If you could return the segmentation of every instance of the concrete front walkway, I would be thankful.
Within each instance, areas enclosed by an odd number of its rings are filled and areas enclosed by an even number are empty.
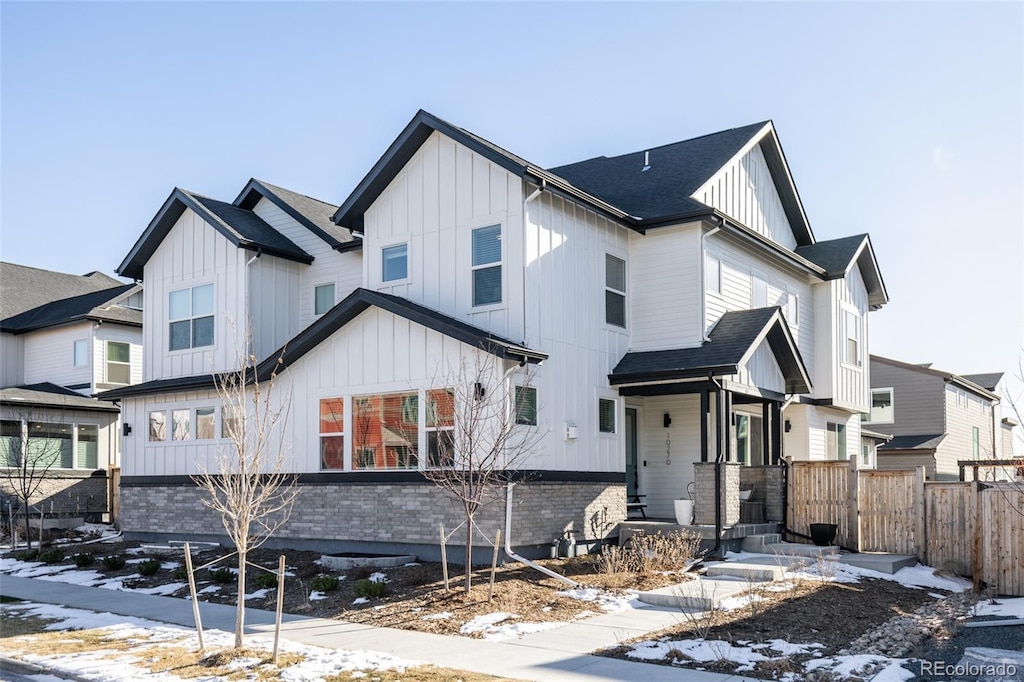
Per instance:
[[[686,680],[696,682],[758,682],[750,678],[662,666],[589,655],[592,651],[678,623],[681,617],[677,611],[647,608],[610,613],[504,643],[376,627],[342,621],[285,615],[281,634],[289,640],[332,649],[380,651],[404,658],[462,670],[526,680],[580,681],[639,680],[654,682]],[[0,594],[31,601],[138,617],[194,628],[191,602],[185,599],[139,594],[3,575],[0,584]],[[202,603],[200,612],[204,628],[234,631],[234,606]],[[273,612],[247,608],[247,633],[273,633]]]

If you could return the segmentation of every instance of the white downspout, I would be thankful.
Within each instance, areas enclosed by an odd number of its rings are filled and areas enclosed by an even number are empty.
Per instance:
[[[547,575],[573,587],[578,587],[578,583],[570,579],[531,561],[513,552],[511,548],[511,525],[512,493],[515,483],[511,482],[507,483],[506,498],[505,531],[505,545],[504,550],[509,557],[527,565]]]

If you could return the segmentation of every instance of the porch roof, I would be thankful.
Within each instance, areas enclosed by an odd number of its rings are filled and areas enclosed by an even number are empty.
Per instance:
[[[893,437],[889,442],[878,447],[879,452],[887,452],[901,450],[935,450],[944,439],[946,434],[925,434],[923,435],[901,435]]]
[[[735,375],[750,358],[762,341],[767,341],[784,377],[787,393],[806,393],[810,391],[811,383],[805,366],[779,307],[772,307],[727,312],[722,316],[709,335],[709,340],[699,347],[626,353],[608,377],[612,387],[633,384],[658,383],[678,380]]]

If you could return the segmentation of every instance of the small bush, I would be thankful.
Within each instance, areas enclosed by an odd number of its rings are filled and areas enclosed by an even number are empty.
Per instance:
[[[186,567],[182,566],[178,566],[172,573],[173,578],[178,581],[188,581],[188,572]]]
[[[314,591],[322,592],[326,593],[334,590],[338,587],[339,581],[335,576],[320,574],[313,578],[311,582],[311,586]]]
[[[636,534],[631,539],[631,551],[635,554],[636,571],[641,574],[648,574],[661,571],[677,571],[687,569],[700,554],[701,536],[689,531],[682,530],[670,532],[666,536],[659,533],[654,535]]]
[[[62,551],[58,549],[52,549],[39,554],[39,560],[49,565],[60,563],[64,559],[64,555]]]
[[[73,560],[77,567],[82,568],[92,565],[94,562],[94,558],[92,554],[88,553],[78,553],[73,556]]]
[[[215,569],[211,569],[209,572],[210,579],[215,582],[225,584],[233,582],[236,578],[235,573],[228,568],[224,567],[220,567]]]
[[[33,548],[19,552],[14,555],[17,560],[24,561],[34,561],[38,558],[39,554],[39,549]]]
[[[387,589],[386,583],[382,582],[372,581],[368,579],[364,579],[357,581],[354,585],[354,592],[357,597],[374,598],[380,598],[386,595]]]
[[[143,576],[151,576],[157,573],[161,567],[161,562],[156,559],[148,559],[138,564],[138,573]]]
[[[125,563],[124,557],[119,555],[110,555],[104,557],[101,561],[106,568],[110,570],[118,570],[124,567]]]
[[[256,571],[255,581],[258,587],[262,589],[270,589],[278,587],[278,574],[262,570]]]

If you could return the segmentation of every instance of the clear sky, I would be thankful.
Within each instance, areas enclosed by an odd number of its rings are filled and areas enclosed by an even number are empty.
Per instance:
[[[422,107],[545,167],[641,149],[769,118],[773,118],[817,239],[870,232],[892,302],[871,317],[872,352],[962,373],[1016,369],[1021,350],[1024,289],[1024,3],[478,3],[0,3],[2,51],[2,227],[0,254],[4,260],[68,272],[113,271],[175,185],[230,201],[252,176],[340,204],[418,109]]]

